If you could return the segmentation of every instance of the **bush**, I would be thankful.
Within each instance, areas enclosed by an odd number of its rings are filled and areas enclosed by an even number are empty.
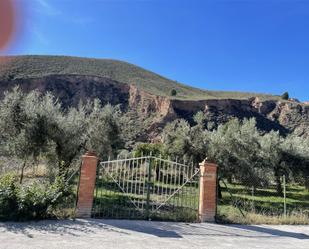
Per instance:
[[[170,93],[171,96],[176,96],[177,94],[177,93],[176,89],[172,89]]]
[[[20,192],[18,197],[19,213],[19,219],[26,219],[24,220],[33,219],[39,219],[48,218],[52,216],[52,211],[56,208],[57,204],[61,203],[62,197],[64,197],[67,191],[64,182],[58,177],[55,182],[51,185],[44,185],[37,182],[34,182],[31,184],[22,188]]]
[[[17,181],[16,177],[12,174],[7,174],[0,178],[0,220],[3,219],[7,219],[9,220],[13,218],[18,212],[18,199],[17,194],[19,191],[19,187],[16,183]]]
[[[37,182],[22,186],[17,183],[18,181],[16,176],[9,174],[11,175],[6,175],[0,178],[0,219],[5,220],[22,220],[41,219],[53,217],[53,211],[69,193],[68,189],[63,179],[57,178],[53,184],[45,184]]]
[[[142,155],[147,156],[151,155],[153,156],[160,157],[160,156],[164,158],[166,155],[164,148],[164,145],[160,143],[146,144],[148,143],[140,143],[142,144],[138,144],[134,150],[133,153],[135,157],[141,157]]]
[[[282,94],[281,98],[284,100],[289,100],[289,94],[290,93],[286,92]]]

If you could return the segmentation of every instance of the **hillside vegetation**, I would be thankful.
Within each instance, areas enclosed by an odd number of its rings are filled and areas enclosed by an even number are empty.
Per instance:
[[[6,62],[0,64],[0,80],[32,78],[43,77],[49,75],[83,75],[105,77],[127,84],[134,84],[139,88],[154,95],[169,96],[174,88],[178,94],[172,98],[197,100],[198,99],[246,99],[252,97],[259,97],[262,99],[277,99],[278,97],[270,95],[249,93],[216,91],[209,91],[187,86],[166,78],[137,66],[121,61],[106,59],[95,59],[74,57],[62,56],[15,56],[11,57],[2,57],[1,60]]]

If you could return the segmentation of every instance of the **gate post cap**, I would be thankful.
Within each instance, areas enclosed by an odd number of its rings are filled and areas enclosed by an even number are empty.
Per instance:
[[[84,156],[90,156],[97,157],[97,154],[93,151],[87,151]]]
[[[206,165],[209,166],[217,167],[219,166],[215,163],[209,160],[207,156],[200,164],[199,162],[199,166],[201,167],[205,167]]]

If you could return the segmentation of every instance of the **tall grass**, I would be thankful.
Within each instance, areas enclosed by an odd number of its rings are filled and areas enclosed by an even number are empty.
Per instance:
[[[309,212],[304,210],[296,210],[287,214],[286,216],[282,214],[283,215],[269,215],[269,213],[257,213],[253,211],[248,212],[244,212],[245,216],[242,216],[240,212],[237,208],[229,206],[231,207],[218,207],[217,221],[221,223],[245,224],[254,224],[259,225],[257,224],[286,225],[309,225]]]

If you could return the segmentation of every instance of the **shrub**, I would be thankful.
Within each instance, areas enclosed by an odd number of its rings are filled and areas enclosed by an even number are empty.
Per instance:
[[[0,219],[12,219],[18,212],[18,199],[17,194],[19,191],[19,186],[16,184],[17,180],[14,174],[8,174],[1,177],[0,178]]]
[[[289,100],[289,94],[290,93],[286,92],[282,94],[281,98],[284,100]]]
[[[177,94],[177,93],[176,89],[172,89],[170,93],[171,96],[176,96]]]
[[[165,154],[164,145],[161,143],[152,143],[154,144],[140,143],[142,144],[138,144],[134,150],[133,153],[135,157],[139,157],[143,155],[149,156],[150,155],[158,157],[162,156],[163,158],[166,157],[166,152]]]
[[[16,176],[9,174],[11,175],[6,175],[0,178],[0,219],[5,220],[22,220],[41,219],[53,217],[53,211],[63,200],[69,193],[68,188],[62,178],[57,178],[53,184],[46,184],[37,182],[33,182],[27,185],[22,186],[16,182],[18,182]]]
[[[52,216],[52,212],[56,207],[62,201],[62,197],[66,195],[67,191],[64,182],[61,178],[57,178],[55,182],[51,185],[47,185],[41,184],[37,182],[34,182],[27,186],[24,186],[21,190],[18,197],[18,203],[19,207],[18,218],[20,220],[37,219],[41,219],[48,218]]]

